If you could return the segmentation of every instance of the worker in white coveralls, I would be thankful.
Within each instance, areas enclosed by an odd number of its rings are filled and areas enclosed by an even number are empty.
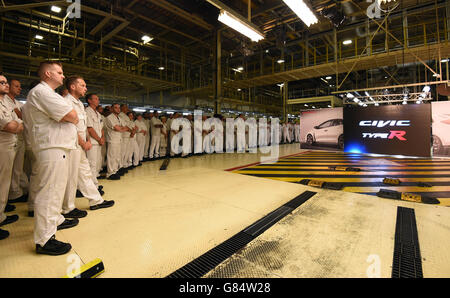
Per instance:
[[[63,216],[66,218],[82,218],[86,216],[87,212],[76,208],[75,203],[77,185],[83,196],[89,200],[90,209],[93,210],[110,207],[114,204],[114,201],[107,201],[103,200],[96,185],[94,183],[90,166],[86,154],[92,147],[89,134],[87,133],[86,114],[84,106],[80,99],[87,91],[86,84],[82,77],[74,76],[67,79],[66,84],[69,93],[64,99],[71,104],[77,113],[79,121],[76,126],[77,130],[77,145],[75,149],[70,150],[69,159],[69,172],[70,174],[65,192],[62,209]]]
[[[1,181],[0,186],[0,226],[2,226],[13,223],[19,219],[18,215],[5,216],[5,208],[7,204],[9,191],[11,180],[13,165],[16,153],[18,139],[17,135],[23,131],[24,127],[22,122],[14,111],[5,102],[5,96],[9,91],[9,85],[6,77],[0,74],[0,177]],[[7,238],[10,235],[8,231],[0,229],[0,240]]]
[[[78,220],[65,219],[61,214],[61,208],[69,176],[69,158],[70,150],[76,149],[77,135],[76,125],[79,121],[76,111],[69,103],[56,93],[55,89],[62,85],[64,78],[62,66],[59,62],[46,61],[40,64],[38,72],[41,82],[28,92],[26,105],[28,114],[25,118],[26,124],[30,129],[30,141],[33,152],[36,158],[37,175],[31,177],[31,185],[35,179],[36,190],[34,206],[35,223],[34,238],[37,254],[60,255],[71,251],[71,245],[55,239],[56,230],[73,227],[78,224]]]

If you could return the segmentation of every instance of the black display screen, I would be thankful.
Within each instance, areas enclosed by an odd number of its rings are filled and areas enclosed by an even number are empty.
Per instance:
[[[344,141],[345,139],[344,151],[349,152],[370,153],[396,155],[415,156],[427,157],[431,156],[431,104],[416,104],[414,105],[395,105],[381,106],[359,107],[348,107],[344,108]]]

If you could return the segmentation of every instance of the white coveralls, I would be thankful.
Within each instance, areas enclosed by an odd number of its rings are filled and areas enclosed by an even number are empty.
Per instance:
[[[132,138],[130,133],[127,161],[127,164],[131,166],[132,165],[137,166],[139,163],[139,147],[137,141],[137,134],[135,134]],[[135,122],[134,122],[130,120],[128,123],[128,126],[132,131],[135,127]]]
[[[161,132],[161,128],[158,128],[154,126],[157,125],[162,125],[162,124],[161,120],[154,116],[151,120],[152,125],[151,128],[151,133],[152,137],[151,141],[149,157],[152,158],[158,158],[160,155],[160,146]],[[170,129],[169,126],[168,129]]]
[[[21,123],[23,121],[19,119],[16,114],[5,101],[4,97],[3,99],[0,99],[0,180],[1,178],[0,187],[0,222],[3,222],[7,217],[4,212],[7,204],[9,188],[10,188],[14,159],[16,154],[17,140],[17,135],[6,131],[2,131],[9,122],[14,121]]]
[[[146,124],[144,120],[138,121],[140,120],[135,120],[135,124],[138,128],[138,130],[135,137],[136,137],[137,144],[139,149],[138,160],[138,161],[142,161],[144,157],[144,152],[146,141],[146,140],[148,133],[148,129]],[[143,130],[147,132],[144,136],[144,133],[139,131]]]
[[[69,157],[69,173],[70,173],[65,192],[62,208],[62,213],[66,214],[75,209],[75,201],[77,186],[83,196],[89,200],[90,207],[104,202],[99,192],[97,187],[94,183],[92,172],[85,152],[77,142],[76,149],[70,150]],[[78,124],[76,126],[78,135],[86,142],[87,137],[86,114],[83,103],[78,99],[74,98],[70,93],[64,99],[73,106],[77,113],[79,120]]]
[[[102,151],[102,147],[91,135],[90,139],[92,146],[92,148],[86,152],[87,157],[89,161],[89,163],[91,170],[94,183],[98,188],[98,182],[97,177],[99,177],[99,173],[103,166]],[[102,136],[103,126],[103,122],[102,115],[95,110],[89,106],[85,109],[86,115],[86,126],[93,129],[96,133],[99,138],[103,137]]]
[[[146,127],[147,133],[145,137],[144,154],[144,158],[148,158],[149,154],[150,142],[150,131],[151,133],[150,126],[150,121],[151,120],[147,119],[142,120],[144,121]]]
[[[130,143],[130,132],[126,131],[127,132],[122,132],[121,151],[121,155],[122,155],[121,159],[120,168],[126,168],[132,165],[129,162],[129,156],[131,148]],[[124,113],[122,112],[118,115],[123,125],[121,126],[125,126],[129,127],[130,125],[130,120],[128,116]]]
[[[11,183],[9,191],[9,200],[13,200],[18,198],[28,193],[29,183],[28,179],[23,170],[24,163],[25,149],[25,143],[23,133],[17,134],[17,140],[16,153],[13,165]],[[5,95],[3,100],[6,105],[8,105],[11,110],[17,109],[21,111],[23,104],[17,100],[13,100],[7,95]]]
[[[69,175],[69,158],[70,150],[76,149],[77,135],[76,125],[66,122],[59,122],[66,115],[73,110],[73,106],[69,104],[46,83],[42,81],[28,93],[27,102],[24,106],[30,106],[27,109],[26,125],[28,125],[30,141],[33,151],[36,158],[37,174],[31,177],[31,184],[35,183],[36,190],[34,212],[35,223],[34,238],[35,243],[43,246],[56,232],[57,226],[63,223],[65,219],[60,212]]]
[[[122,157],[121,150],[122,133],[114,130],[115,125],[122,126],[122,123],[119,117],[112,112],[105,120],[106,133],[107,149],[107,177],[109,177],[117,172],[120,168],[121,162]]]

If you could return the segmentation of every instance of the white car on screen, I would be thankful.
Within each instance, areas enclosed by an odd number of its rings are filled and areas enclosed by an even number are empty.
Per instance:
[[[450,114],[438,114],[433,116],[432,136],[433,144],[433,154],[445,154],[445,150],[450,148]]]
[[[341,149],[345,148],[344,147],[343,122],[343,119],[332,119],[324,122],[319,125],[315,126],[312,130],[307,133],[305,141],[309,146],[320,144],[330,144],[337,145]]]

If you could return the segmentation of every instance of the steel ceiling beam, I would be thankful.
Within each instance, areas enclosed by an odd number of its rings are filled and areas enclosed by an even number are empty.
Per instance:
[[[165,0],[146,0],[146,1],[158,6],[176,15],[197,25],[209,31],[210,31],[214,30],[214,26],[213,26],[202,19],[170,3]]]

